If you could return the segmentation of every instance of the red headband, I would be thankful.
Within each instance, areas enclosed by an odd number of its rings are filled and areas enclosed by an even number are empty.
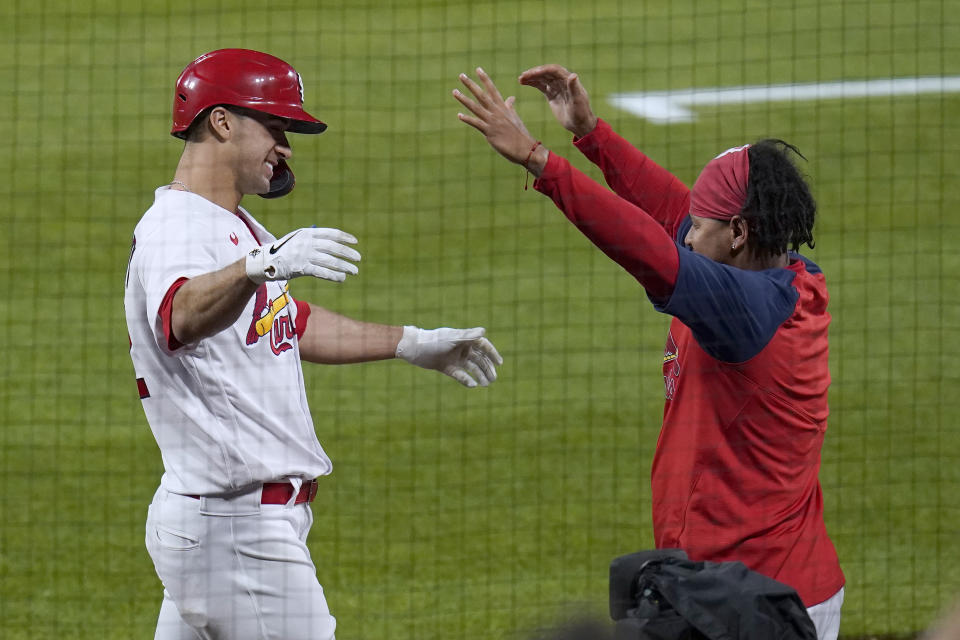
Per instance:
[[[706,165],[696,180],[691,193],[690,214],[702,217],[723,220],[728,220],[742,212],[746,200],[749,171],[749,159],[747,151],[749,144],[729,149],[717,156]]]

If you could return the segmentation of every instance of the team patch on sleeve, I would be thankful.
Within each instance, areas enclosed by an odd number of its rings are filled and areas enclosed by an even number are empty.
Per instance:
[[[295,324],[288,307],[292,298],[288,295],[286,286],[280,293],[276,299],[269,299],[265,282],[257,289],[254,299],[252,316],[246,338],[246,345],[251,346],[257,344],[261,338],[268,337],[272,351],[276,355],[293,348],[292,340],[296,335]]]
[[[676,391],[677,386],[681,369],[678,350],[671,331],[668,335],[663,358],[663,373],[665,388],[665,396],[668,400],[673,398]]]

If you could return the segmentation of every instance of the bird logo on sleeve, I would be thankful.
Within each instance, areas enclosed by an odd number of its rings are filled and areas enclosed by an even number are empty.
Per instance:
[[[288,284],[281,295],[273,301],[265,315],[255,322],[255,327],[257,335],[261,337],[271,331],[277,314],[285,308],[289,300],[287,292],[289,288]]]
[[[289,312],[281,313],[290,306],[294,306],[288,292],[289,284],[287,284],[276,299],[272,300],[268,299],[267,283],[263,283],[256,291],[253,306],[252,316],[246,338],[246,345],[251,346],[257,344],[261,338],[268,337],[272,351],[276,355],[293,348],[292,340],[296,335],[295,324]]]
[[[665,386],[665,395],[667,399],[672,399],[676,391],[681,369],[678,350],[671,331],[668,335],[663,358],[663,374]]]

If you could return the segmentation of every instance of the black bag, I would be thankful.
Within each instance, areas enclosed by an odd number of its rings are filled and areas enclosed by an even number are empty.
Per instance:
[[[818,640],[815,627],[795,590],[784,584],[748,569],[741,562],[691,562],[681,549],[666,549],[636,553],[614,559],[610,568],[610,614],[616,622],[615,640]]]

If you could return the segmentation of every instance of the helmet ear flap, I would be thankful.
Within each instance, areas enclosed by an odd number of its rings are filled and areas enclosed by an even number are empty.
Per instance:
[[[281,159],[274,168],[273,175],[270,181],[270,189],[265,193],[257,194],[266,199],[271,199],[281,197],[290,193],[293,189],[295,185],[295,181],[294,174],[285,160]]]

